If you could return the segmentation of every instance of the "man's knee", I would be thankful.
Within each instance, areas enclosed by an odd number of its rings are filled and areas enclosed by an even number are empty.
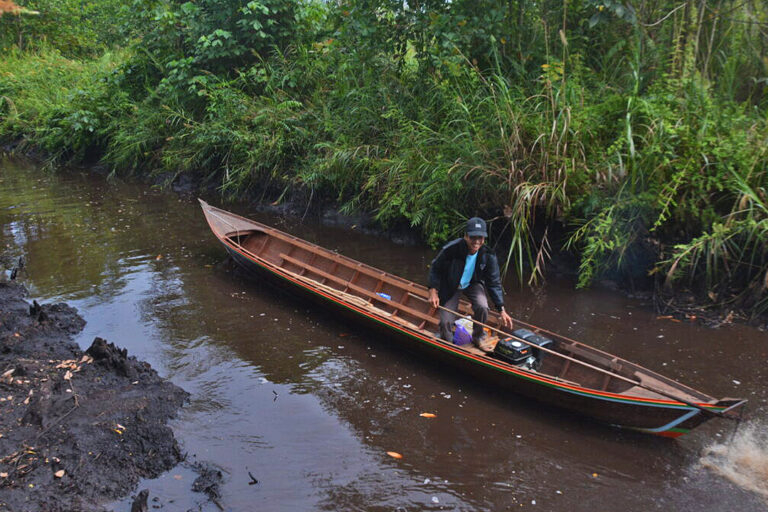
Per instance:
[[[489,307],[487,299],[485,296],[477,296],[472,301],[472,308],[475,313],[479,313],[483,312],[487,314],[489,310]]]

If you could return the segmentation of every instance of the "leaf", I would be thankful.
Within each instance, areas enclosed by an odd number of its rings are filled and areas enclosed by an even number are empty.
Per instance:
[[[387,454],[388,455],[396,459],[402,459],[403,457],[403,455],[397,452],[392,451],[388,451]]]
[[[436,418],[436,415],[432,413],[424,412],[420,414],[421,417],[428,418]]]
[[[65,475],[65,471],[63,468],[62,470],[56,471],[53,475],[57,478],[61,478]]]
[[[64,380],[69,380],[71,379],[73,375],[71,371],[69,370],[68,369],[64,376]]]

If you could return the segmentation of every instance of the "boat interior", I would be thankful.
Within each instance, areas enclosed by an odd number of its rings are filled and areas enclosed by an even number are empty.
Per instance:
[[[355,306],[373,316],[378,316],[397,323],[410,330],[434,337],[438,331],[438,315],[427,299],[427,289],[423,286],[366,265],[334,252],[278,231],[265,228],[231,232],[224,237],[240,250],[307,287],[324,292]],[[539,367],[524,369],[564,383],[595,390],[646,398],[667,399],[672,396],[689,401],[714,403],[713,398],[632,363],[591,347],[525,323],[515,319],[515,328],[523,327],[552,340],[546,348],[539,349]],[[479,356],[495,358],[494,346],[501,339],[520,339],[495,327],[500,326],[498,314],[492,311],[488,318],[490,336],[482,350],[470,344],[454,346]],[[463,315],[471,314],[470,303],[462,301],[459,310]]]

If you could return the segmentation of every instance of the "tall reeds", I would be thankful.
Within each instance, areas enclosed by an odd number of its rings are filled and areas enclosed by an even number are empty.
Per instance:
[[[768,130],[758,83],[746,88],[741,72],[760,68],[754,51],[729,53],[736,43],[723,37],[726,25],[741,45],[760,43],[754,24],[710,18],[712,7],[700,2],[685,19],[683,11],[638,13],[635,22],[591,32],[573,21],[587,8],[574,4],[527,27],[538,53],[495,43],[483,70],[456,46],[440,61],[440,48],[402,46],[397,53],[368,41],[363,52],[343,30],[241,60],[238,68],[213,74],[198,63],[159,53],[164,46],[112,53],[101,60],[68,60],[55,51],[11,52],[0,59],[0,135],[43,147],[59,160],[97,158],[118,173],[160,174],[169,180],[184,172],[218,187],[225,197],[256,193],[275,202],[291,197],[308,207],[319,199],[335,202],[341,210],[371,212],[381,224],[408,223],[435,246],[458,234],[464,218],[478,214],[492,220],[492,241],[508,270],[532,285],[544,277],[551,252],[569,249],[579,260],[579,286],[588,286],[594,279],[663,276],[670,286],[695,288],[719,301],[741,302],[756,311],[766,311],[766,153]]]

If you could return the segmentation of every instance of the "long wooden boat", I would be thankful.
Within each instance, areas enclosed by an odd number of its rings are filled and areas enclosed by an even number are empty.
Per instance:
[[[423,286],[380,270],[262,224],[214,207],[200,200],[204,214],[213,232],[237,264],[248,270],[270,278],[338,311],[366,322],[389,338],[425,352],[433,359],[448,363],[523,395],[588,416],[611,425],[667,437],[678,437],[714,417],[735,417],[745,400],[731,398],[717,399],[616,356],[516,319],[514,329],[525,328],[551,342],[531,346],[539,355],[539,365],[516,364],[499,358],[490,345],[486,351],[467,345],[459,345],[439,339],[437,314],[428,301],[428,290]],[[488,323],[493,332],[527,344],[517,331],[501,333],[498,315],[491,311]],[[461,302],[460,312],[470,312],[469,304]]]

